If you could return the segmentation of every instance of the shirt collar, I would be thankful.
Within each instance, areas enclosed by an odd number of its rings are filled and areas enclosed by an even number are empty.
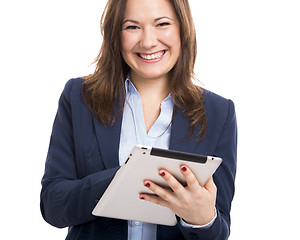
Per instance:
[[[125,81],[125,84],[126,96],[129,96],[131,94],[138,93],[138,92],[134,85],[131,81],[129,76],[128,76]]]

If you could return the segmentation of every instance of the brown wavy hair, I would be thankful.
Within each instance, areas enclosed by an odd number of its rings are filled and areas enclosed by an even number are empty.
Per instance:
[[[99,53],[95,61],[96,65],[95,72],[85,78],[82,89],[82,94],[84,101],[88,107],[99,119],[104,125],[111,125],[115,122],[116,114],[114,107],[116,103],[123,104],[125,96],[125,89],[124,82],[130,71],[129,67],[124,60],[121,54],[121,32],[127,0],[108,0],[106,7],[101,18],[101,32],[103,36],[103,42]],[[176,114],[176,109],[180,108],[184,111],[185,116],[189,118],[189,137],[193,134],[197,127],[197,136],[201,136],[200,140],[204,138],[206,131],[206,122],[204,102],[202,89],[193,83],[194,75],[194,68],[197,50],[196,37],[195,29],[188,0],[169,0],[173,6],[180,24],[181,49],[181,53],[177,62],[168,75],[175,109],[174,113]]]

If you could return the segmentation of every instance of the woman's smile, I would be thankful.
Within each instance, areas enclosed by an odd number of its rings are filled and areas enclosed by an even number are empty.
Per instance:
[[[137,55],[143,62],[150,63],[155,63],[161,61],[163,57],[167,51],[168,50],[164,50],[160,51],[152,53],[137,53]]]

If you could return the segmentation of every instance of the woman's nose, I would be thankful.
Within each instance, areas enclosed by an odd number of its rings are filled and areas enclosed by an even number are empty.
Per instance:
[[[157,37],[154,29],[148,28],[149,29],[144,29],[141,37],[140,42],[141,47],[146,48],[144,49],[149,49],[155,47],[157,44]]]

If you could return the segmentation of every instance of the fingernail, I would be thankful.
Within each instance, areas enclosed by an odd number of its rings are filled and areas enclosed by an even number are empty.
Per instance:
[[[142,200],[146,199],[142,196],[142,197],[139,198]]]
[[[165,172],[161,172],[159,175],[163,177],[164,175],[165,177]]]
[[[149,188],[150,187],[150,183],[146,183],[145,186]]]
[[[185,172],[187,169],[184,165],[181,169],[183,169],[181,170]]]

